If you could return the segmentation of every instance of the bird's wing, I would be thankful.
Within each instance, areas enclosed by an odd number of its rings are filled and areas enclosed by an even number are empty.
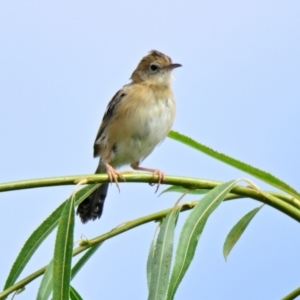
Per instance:
[[[102,122],[98,131],[96,137],[94,144],[94,157],[99,156],[99,153],[101,146],[102,141],[105,139],[105,130],[107,126],[112,119],[115,114],[117,108],[119,104],[126,95],[126,88],[124,87],[117,92],[109,102],[103,117]]]

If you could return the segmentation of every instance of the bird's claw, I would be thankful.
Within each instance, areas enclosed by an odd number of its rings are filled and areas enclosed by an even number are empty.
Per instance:
[[[155,191],[155,193],[157,192],[159,188],[161,183],[163,182],[165,177],[163,172],[159,170],[154,170],[152,176],[151,180],[149,184],[152,186],[156,184],[154,181],[153,183],[155,176],[158,176],[157,187]]]
[[[116,185],[120,193],[120,188],[118,182],[118,177],[125,181],[125,179],[123,175],[119,172],[117,172],[114,168],[109,165],[107,165],[106,168],[107,173],[109,177],[111,183],[114,182],[115,182]]]

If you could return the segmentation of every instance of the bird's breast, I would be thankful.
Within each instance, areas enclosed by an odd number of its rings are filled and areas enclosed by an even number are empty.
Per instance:
[[[146,143],[152,143],[157,144],[163,140],[171,129],[174,120],[175,112],[175,104],[173,98],[169,98],[157,99],[157,98],[145,103],[140,105],[139,112],[132,118],[134,131],[134,135],[141,140],[145,140]]]
[[[126,115],[119,129],[116,149],[117,149],[112,158],[116,165],[122,165],[131,163],[142,160],[148,156],[158,144],[164,140],[171,128],[175,117],[175,102],[171,94],[170,97],[158,98],[150,94],[150,96],[136,102],[135,105],[131,105],[124,109]]]

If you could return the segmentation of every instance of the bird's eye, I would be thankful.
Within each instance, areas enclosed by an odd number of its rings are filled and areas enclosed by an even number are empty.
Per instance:
[[[153,72],[157,71],[159,68],[159,66],[155,64],[151,64],[150,66],[150,70]]]

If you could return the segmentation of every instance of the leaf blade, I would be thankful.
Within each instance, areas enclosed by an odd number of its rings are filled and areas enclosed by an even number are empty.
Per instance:
[[[43,242],[56,227],[59,219],[61,215],[65,203],[70,198],[68,198],[45,219],[33,232],[26,241],[14,262],[5,283],[3,290],[8,288],[15,283],[17,279],[35,252]],[[96,189],[100,185],[90,185],[83,188],[76,193],[75,198],[76,198],[75,203],[77,204],[84,199]]]
[[[155,233],[151,242],[148,255],[146,267],[147,283],[148,287],[148,291],[150,291],[150,287],[152,274],[153,261],[154,257],[155,246],[157,238],[156,230]]]
[[[269,173],[265,171],[250,165],[241,161],[219,152],[212,149],[198,142],[193,139],[178,132],[174,131],[169,131],[168,137],[180,142],[191,147],[208,155],[216,159],[234,167],[247,173],[267,183],[288,193],[292,195],[300,201],[300,193],[295,189],[280,179]]]
[[[104,241],[100,243],[91,247],[78,261],[72,269],[71,275],[71,279],[72,279],[76,276],[79,271],[92,256],[104,242]]]
[[[229,254],[243,233],[253,218],[256,214],[262,207],[263,205],[260,206],[250,211],[241,218],[232,228],[229,232],[224,242],[223,249],[223,255],[226,261]]]
[[[174,192],[184,194],[195,194],[193,195],[205,194],[209,191],[205,189],[188,189],[181,186],[171,186],[161,192],[159,195],[160,196],[165,193],[172,192]]]
[[[61,216],[59,222],[55,244],[54,254],[53,261],[53,299],[69,299],[70,291],[71,270],[71,266],[73,250],[73,238],[75,221],[74,198],[75,197],[71,197],[66,203]]]
[[[167,290],[172,259],[174,237],[174,233],[177,219],[179,211],[179,207],[174,207],[167,215],[162,223],[158,236],[157,236],[154,254],[151,270],[151,275],[149,287],[149,291],[148,300],[165,300]]]
[[[73,286],[70,286],[70,299],[73,300],[83,300],[83,299],[80,295],[75,289]]]
[[[47,267],[40,284],[37,297],[37,300],[47,300],[49,297],[52,291],[52,282],[53,264],[53,260],[51,260]]]
[[[173,299],[176,291],[193,258],[195,253],[196,248],[205,225],[209,216],[220,204],[235,184],[237,180],[233,180],[228,182],[221,184],[206,194],[192,210],[184,224],[180,235],[175,257],[175,261],[171,276],[167,297],[168,300]]]

